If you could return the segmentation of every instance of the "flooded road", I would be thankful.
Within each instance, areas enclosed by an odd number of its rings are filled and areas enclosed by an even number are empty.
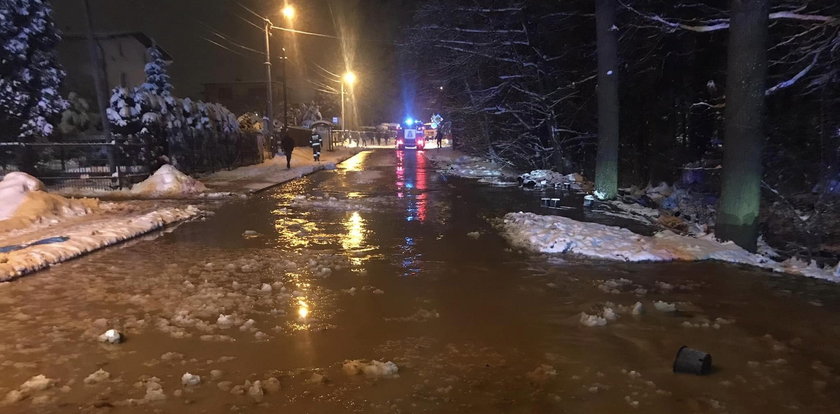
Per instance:
[[[495,188],[437,174],[422,153],[383,151],[361,153],[333,171],[323,171],[254,197],[224,204],[209,218],[79,259],[0,287],[0,389],[0,412],[198,412],[549,413],[644,412],[649,413],[840,412],[840,286],[718,263],[631,264],[527,254],[510,250],[493,228],[493,221],[511,210],[539,210],[539,199],[514,188]],[[684,344],[713,354],[714,371],[705,378],[671,372],[675,352]],[[603,327],[582,324],[581,313],[603,314],[608,307],[615,315]],[[115,346],[96,339],[110,327],[124,332],[127,340]],[[643,306],[641,315],[630,311],[637,302]]]

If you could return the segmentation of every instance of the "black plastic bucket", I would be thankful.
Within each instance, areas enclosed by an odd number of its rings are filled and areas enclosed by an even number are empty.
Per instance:
[[[682,346],[678,351],[673,366],[673,372],[678,373],[688,373],[698,375],[707,375],[711,372],[712,359],[711,355],[702,351]]]

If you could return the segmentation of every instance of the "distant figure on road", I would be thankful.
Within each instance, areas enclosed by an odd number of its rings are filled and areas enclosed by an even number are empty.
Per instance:
[[[320,155],[322,144],[322,139],[313,127],[312,134],[310,138],[310,144],[312,148],[314,161],[320,161]]]
[[[295,144],[294,140],[290,136],[286,128],[284,128],[281,134],[280,147],[286,157],[287,163],[287,169],[291,169],[290,164]]]
[[[440,148],[442,147],[443,134],[442,133],[441,128],[438,128],[435,137],[436,142],[437,140],[437,147]]]

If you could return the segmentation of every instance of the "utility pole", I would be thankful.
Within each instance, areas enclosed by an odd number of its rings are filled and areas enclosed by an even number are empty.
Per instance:
[[[273,152],[275,147],[273,125],[273,107],[272,84],[271,73],[270,50],[270,31],[273,24],[266,18],[264,27],[265,33],[265,58],[266,80],[266,87],[267,101],[266,114],[267,124],[265,129],[269,144]]]
[[[106,94],[107,86],[104,71],[104,62],[102,61],[100,52],[94,35],[92,19],[88,0],[83,0],[86,23],[88,47],[89,47],[90,61],[92,69],[97,102],[104,132],[106,139],[110,139],[110,126],[107,116],[107,107],[108,99]]]
[[[94,35],[92,19],[88,0],[83,0],[84,11],[86,20],[87,38],[96,94],[105,142],[111,144],[114,142],[107,113],[107,106],[109,101],[107,95],[107,81],[103,59]],[[116,183],[112,178],[112,185],[121,186],[120,179],[120,172],[116,162],[116,156],[114,144],[107,147],[107,157],[109,170],[116,179]]]
[[[282,63],[283,79],[282,77],[283,87],[283,106],[284,114],[283,125],[285,129],[288,125],[288,118],[287,79],[287,56],[285,47],[282,48],[283,54]],[[285,36],[283,36],[284,43],[285,45]]]
[[[346,132],[345,111],[345,94],[344,90],[345,90],[344,82],[342,79],[341,86],[341,121],[342,139],[346,138]]]

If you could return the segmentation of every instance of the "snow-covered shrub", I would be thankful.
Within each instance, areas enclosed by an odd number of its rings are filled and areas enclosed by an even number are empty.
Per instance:
[[[169,63],[164,60],[160,48],[153,46],[148,49],[150,60],[146,65],[144,69],[146,76],[146,82],[142,85],[142,89],[159,96],[170,96],[173,88],[166,68]]]
[[[118,87],[113,90],[106,113],[109,121],[112,127],[112,131],[118,134],[125,135],[133,135],[139,133],[142,127],[142,108],[141,103],[137,98],[142,96],[137,94],[135,88]]]
[[[49,120],[66,108],[66,101],[59,95],[59,88],[65,74],[58,64],[55,49],[60,37],[51,18],[52,8],[48,0],[4,0],[0,10],[0,83],[0,130],[21,137],[29,137],[35,135],[51,135],[54,129]]]

